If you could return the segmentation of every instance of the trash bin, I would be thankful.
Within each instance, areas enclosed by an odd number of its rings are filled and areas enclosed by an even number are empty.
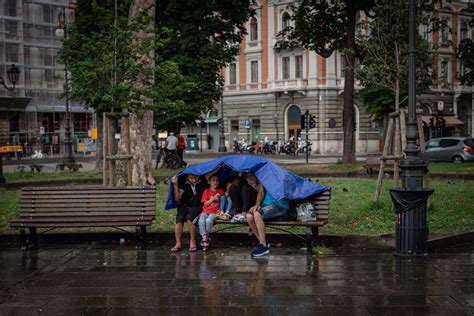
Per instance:
[[[190,151],[195,151],[199,150],[199,144],[197,134],[188,134],[187,137],[187,150]]]
[[[402,189],[391,189],[390,192],[396,215],[396,249],[394,254],[398,256],[423,256],[427,254],[428,225],[427,224],[427,201],[429,197],[434,191],[433,189],[420,189],[416,190]]]

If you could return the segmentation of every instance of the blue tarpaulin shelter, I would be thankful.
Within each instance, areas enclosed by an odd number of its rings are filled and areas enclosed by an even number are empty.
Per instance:
[[[187,174],[192,174],[200,176],[208,173],[217,168],[218,166],[223,165],[217,174],[221,184],[226,182],[229,177],[238,172],[252,172],[269,193],[277,200],[287,199],[288,200],[302,200],[318,194],[331,188],[324,186],[309,181],[285,169],[271,161],[261,157],[246,155],[229,155],[203,163],[191,166],[181,171],[177,174],[179,183],[184,183]],[[166,210],[176,208],[178,204],[173,197],[173,186],[171,182],[165,207]]]

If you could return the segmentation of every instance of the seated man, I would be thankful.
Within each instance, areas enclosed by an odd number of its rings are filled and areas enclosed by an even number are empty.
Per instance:
[[[265,229],[265,221],[279,217],[280,217],[286,214],[289,208],[289,204],[288,200],[278,201],[266,191],[261,183],[260,186],[255,206],[251,208],[247,215],[247,221],[253,233],[259,241],[259,244],[251,254],[252,257],[259,257],[269,253],[269,248],[266,242]]]

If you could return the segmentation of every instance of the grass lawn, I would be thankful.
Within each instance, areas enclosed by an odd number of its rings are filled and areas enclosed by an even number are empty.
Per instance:
[[[333,195],[330,208],[330,224],[321,229],[321,233],[336,233],[366,235],[389,233],[394,233],[395,216],[392,210],[388,190],[390,185],[389,181],[384,181],[384,187],[379,203],[372,203],[372,196],[374,191],[376,179],[321,179],[319,183],[332,187]],[[431,234],[443,234],[467,231],[474,229],[474,195],[472,191],[472,182],[454,181],[432,181],[431,185],[435,190],[432,200],[431,208],[428,213],[429,230]],[[8,222],[18,214],[20,194],[19,190],[10,190],[0,189],[0,232],[7,233],[17,232],[8,227]],[[159,184],[157,192],[157,215],[149,231],[172,232],[176,210],[164,211],[163,207],[167,194],[168,185]]]

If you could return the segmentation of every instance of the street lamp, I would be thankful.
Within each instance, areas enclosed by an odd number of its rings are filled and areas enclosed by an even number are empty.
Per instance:
[[[223,96],[221,96],[221,117],[219,125],[219,139],[220,139],[218,152],[227,152],[227,150],[225,144],[224,125],[224,120],[223,101]]]
[[[0,77],[0,83],[9,91],[14,91],[19,78],[19,68],[14,65],[16,64],[12,64],[7,70],[7,77],[10,82],[11,82],[12,86],[10,87],[7,85],[3,77]],[[0,153],[0,183],[4,183],[6,182],[5,178],[3,174],[3,155],[1,151]]]
[[[71,123],[69,107],[69,87],[67,65],[65,61],[64,68],[65,73],[64,82],[64,90],[66,103],[65,124],[65,136],[64,138],[65,150],[63,159],[64,163],[74,163],[75,161],[72,151],[71,127]],[[57,20],[57,26],[55,32],[55,36],[63,40],[67,37],[68,27],[66,12],[65,8],[62,8],[58,15]]]
[[[422,256],[427,254],[427,246],[428,228],[426,216],[427,210],[427,198],[433,193],[433,189],[423,188],[423,176],[426,171],[428,163],[427,159],[421,153],[417,141],[419,137],[416,119],[416,17],[416,0],[410,0],[409,5],[409,67],[408,75],[409,79],[408,102],[408,117],[406,137],[407,139],[407,146],[405,150],[406,158],[400,161],[402,187],[390,190],[391,196],[397,216],[396,227],[396,249],[394,254],[398,256]]]

